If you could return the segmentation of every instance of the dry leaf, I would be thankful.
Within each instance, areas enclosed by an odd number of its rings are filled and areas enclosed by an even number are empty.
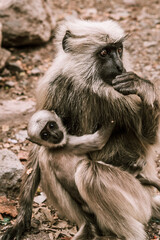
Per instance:
[[[32,173],[33,169],[34,168],[29,168],[26,172],[27,175],[30,175]]]
[[[72,236],[76,234],[77,232],[77,227],[75,226],[69,230],[69,232]]]
[[[2,130],[3,132],[7,132],[9,130],[9,126],[7,125],[2,125]]]
[[[10,144],[8,143],[4,143],[3,146],[5,148],[9,148],[10,146]]]
[[[29,153],[25,151],[20,151],[18,154],[18,158],[21,160],[27,160],[28,159],[28,155]]]
[[[54,233],[49,233],[49,236],[50,240],[53,240],[54,239],[53,234]]]
[[[69,237],[66,236],[60,239],[64,240],[71,240],[71,237],[70,237]]]
[[[56,225],[56,227],[63,229],[67,227],[68,227],[68,223],[66,221],[60,220]]]
[[[49,209],[46,207],[45,208],[41,208],[41,213],[42,211],[45,215],[48,221],[53,222],[53,218],[51,214]]]
[[[62,234],[66,236],[61,239],[68,239],[66,240],[71,239],[71,236],[68,229],[64,230],[62,230],[61,233]]]
[[[57,239],[61,233],[61,231],[56,231],[55,235],[54,236],[55,239]]]
[[[9,215],[13,217],[16,217],[17,215],[17,209],[15,205],[14,207],[15,202],[14,201],[10,201],[4,196],[0,196],[0,214],[5,214]]]

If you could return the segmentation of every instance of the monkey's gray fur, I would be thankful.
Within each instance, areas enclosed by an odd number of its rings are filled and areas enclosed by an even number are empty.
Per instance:
[[[127,54],[125,50],[125,34],[118,24],[112,21],[97,22],[77,20],[64,22],[64,24],[59,28],[57,35],[57,54],[53,64],[39,84],[37,93],[37,106],[39,110],[43,109],[54,110],[61,119],[69,134],[77,135],[81,135],[93,133],[102,126],[107,126],[111,120],[116,120],[116,125],[109,140],[102,150],[89,153],[89,157],[91,161],[89,166],[84,166],[89,177],[82,181],[76,178],[78,189],[81,195],[88,204],[94,208],[94,214],[96,221],[95,225],[89,223],[87,228],[82,224],[83,217],[88,219],[88,215],[81,211],[81,204],[79,211],[71,196],[59,190],[54,191],[54,187],[49,189],[50,197],[60,202],[61,211],[65,213],[66,205],[69,212],[65,214],[74,221],[81,227],[74,239],[96,239],[93,230],[93,225],[99,228],[102,233],[112,228],[108,224],[112,219],[110,214],[106,216],[107,222],[105,226],[105,219],[101,215],[102,209],[107,209],[111,214],[114,203],[114,198],[109,199],[111,203],[109,207],[104,205],[102,201],[97,201],[96,189],[99,192],[102,199],[104,198],[103,191],[103,185],[106,182],[102,180],[107,170],[103,165],[98,165],[97,161],[101,161],[105,163],[119,167],[129,172],[134,176],[143,175],[145,179],[157,181],[154,159],[154,150],[158,141],[159,117],[159,105],[155,91],[154,85],[148,80],[139,77],[134,73],[130,71],[128,64]],[[55,154],[45,150],[45,154],[40,154],[43,148],[36,145],[31,152],[28,164],[33,170],[29,176],[24,174],[24,178],[21,192],[20,205],[20,210],[17,223],[8,232],[2,239],[7,240],[12,239],[12,236],[21,236],[20,225],[23,232],[30,220],[30,214],[27,214],[27,210],[31,208],[33,197],[39,182],[39,167],[38,160],[46,162]],[[132,222],[133,218],[133,214],[128,214],[128,225],[127,233],[124,229],[123,221],[118,214],[118,210],[123,206],[119,203],[117,207],[117,212],[112,214],[117,220],[117,225],[121,225],[119,233],[116,226],[112,231],[123,238],[130,240],[141,240],[145,238],[142,222],[147,222],[147,209],[138,224]],[[159,198],[150,197],[144,199],[151,199],[152,210],[152,215],[160,218],[160,203]],[[49,186],[51,182],[55,181],[50,168],[46,178]],[[141,186],[144,195],[146,191],[150,192],[151,188]],[[127,192],[132,186],[128,180],[126,183]],[[93,207],[95,198],[95,204],[98,202],[100,211]],[[113,179],[113,184],[109,187],[114,189],[114,183],[115,179]],[[99,177],[99,171],[102,172],[102,178]],[[137,208],[141,204],[138,199]],[[99,180],[102,184],[100,190]],[[81,167],[78,172],[81,173]]]

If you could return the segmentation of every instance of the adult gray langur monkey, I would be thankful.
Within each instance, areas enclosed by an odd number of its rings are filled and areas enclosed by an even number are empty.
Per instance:
[[[61,119],[69,134],[80,136],[93,133],[102,126],[107,126],[111,120],[115,120],[116,123],[108,142],[100,151],[90,152],[88,156],[93,164],[86,168],[87,174],[90,173],[91,179],[83,178],[84,182],[79,189],[80,194],[84,200],[88,205],[92,204],[97,197],[96,192],[96,188],[98,184],[98,178],[101,167],[95,167],[96,161],[100,161],[120,168],[132,174],[136,177],[141,176],[151,181],[158,181],[156,171],[154,160],[154,150],[158,140],[159,118],[159,105],[153,83],[138,76],[129,69],[125,46],[125,36],[124,32],[118,24],[112,21],[97,22],[91,21],[74,20],[68,21],[61,25],[57,33],[57,54],[52,66],[40,82],[37,91],[37,108],[40,109],[54,110]],[[4,235],[3,240],[7,240],[20,237],[22,233],[30,224],[32,209],[32,203],[34,195],[40,180],[40,175],[39,162],[42,156],[42,147],[38,146],[34,146],[30,153],[27,168],[32,169],[30,174],[24,174],[20,197],[20,208],[16,224]],[[107,230],[109,221],[105,222],[105,218],[101,218],[101,212],[94,207],[95,224],[88,221],[89,225],[84,227],[83,222],[84,218],[88,220],[88,214],[81,210],[81,205],[74,202],[72,198],[66,198],[60,194],[58,197],[61,199],[60,205],[62,210],[70,220],[75,221],[80,228],[75,239],[86,239],[84,237],[87,231],[88,239],[94,239],[93,226],[99,229],[102,234]],[[117,227],[111,230],[116,234],[128,240],[139,240],[145,239],[143,227],[142,225],[131,224],[127,234],[122,226],[117,234]],[[157,198],[151,197],[152,211],[152,215],[159,217],[160,203]],[[54,193],[54,189],[50,189],[50,193],[56,203]],[[146,215],[142,215],[142,222],[146,222]],[[46,153],[44,161],[47,161],[49,152],[44,152]],[[117,221],[123,223],[117,212]],[[128,223],[132,223],[132,215],[129,216]],[[51,178],[47,181],[52,181],[50,173],[46,176]],[[68,211],[66,214],[65,210],[66,203]],[[103,197],[101,202],[99,199],[99,204],[103,204]],[[109,206],[106,206],[107,209],[113,209]],[[150,188],[143,187],[145,191]],[[125,187],[129,187],[127,182]],[[120,204],[117,208],[122,208]]]

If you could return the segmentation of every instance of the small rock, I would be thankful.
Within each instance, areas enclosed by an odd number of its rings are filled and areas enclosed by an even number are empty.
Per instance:
[[[23,72],[24,71],[22,67],[19,62],[13,62],[9,61],[6,66],[8,70],[9,69],[12,73],[17,72]]]
[[[21,177],[24,168],[23,166],[17,157],[12,151],[5,149],[1,150],[0,151],[0,188],[0,192],[3,193],[8,193],[9,191],[13,192],[17,189],[18,189],[20,185]]]
[[[27,131],[28,130],[21,130],[16,134],[15,135],[17,140],[21,143],[25,141],[28,136]]]
[[[41,74],[41,70],[38,68],[33,68],[31,71],[31,75],[33,75],[37,76]]]
[[[36,63],[41,62],[41,60],[42,60],[40,55],[38,54],[36,54],[33,58],[32,60]]]
[[[97,15],[97,9],[95,8],[87,8],[89,9],[84,9],[82,12],[83,18],[90,18],[96,15]]]
[[[123,0],[123,2],[127,5],[132,5],[130,6],[135,5],[137,4],[136,0]]]
[[[35,197],[34,198],[34,202],[38,203],[39,204],[43,203],[47,198],[44,192],[41,192],[40,195],[39,195]]]
[[[148,48],[149,47],[156,46],[157,44],[157,42],[153,41],[146,41],[143,43],[144,47]]]
[[[15,139],[8,138],[8,142],[11,143],[15,144],[19,142]]]
[[[153,70],[152,67],[153,66],[148,65],[143,68],[147,71],[148,71],[148,72]]]
[[[12,87],[16,86],[14,85],[16,84],[12,81],[9,81],[9,80],[5,82],[5,86]]]
[[[24,116],[30,114],[34,111],[35,111],[35,102],[34,102],[30,100],[1,100],[0,103],[1,107],[0,108],[0,122],[4,122],[11,121],[13,122],[24,121],[22,120]],[[14,118],[15,120],[15,121],[13,120]]]
[[[5,66],[11,55],[11,53],[7,50],[3,48],[0,48],[0,71],[2,71]]]
[[[11,74],[9,70],[5,68],[1,74],[1,76],[5,77],[10,76],[11,76]]]
[[[127,19],[129,17],[129,13],[125,10],[125,11],[120,9],[120,10],[115,13],[111,14],[110,13],[110,17],[117,21]]]

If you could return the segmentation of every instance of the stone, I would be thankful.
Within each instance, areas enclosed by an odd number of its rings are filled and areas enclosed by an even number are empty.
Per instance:
[[[46,42],[50,39],[52,30],[55,25],[53,27],[53,19],[51,19],[51,12],[48,10],[51,9],[49,0],[35,0],[37,1],[29,0],[7,0],[7,5],[5,1],[0,4],[0,21],[3,26],[2,30],[3,38],[2,42],[3,46],[12,47],[22,46],[32,44],[41,44]]]
[[[8,81],[10,80],[6,81],[5,82],[5,86],[9,87],[10,88],[14,87],[15,85],[16,84],[12,81]]]
[[[14,125],[18,122],[22,122],[25,116],[30,116],[35,110],[35,102],[34,102],[30,100],[20,100],[14,99],[12,100],[1,100],[0,103],[0,123],[4,123],[9,122],[13,123]]]
[[[5,149],[1,150],[0,151],[0,189],[0,193],[4,193],[8,194],[8,193],[12,194],[12,193],[16,192],[17,189],[19,189],[21,180],[22,173],[24,168],[23,166],[17,157],[12,151]]]
[[[40,69],[36,67],[37,68],[33,68],[31,71],[31,75],[38,76],[41,74],[41,70]]]
[[[27,131],[28,130],[20,130],[19,132],[15,134],[16,138],[18,141],[19,142],[21,143],[25,141],[28,136]]]
[[[156,41],[145,41],[143,44],[145,48],[147,48],[155,46],[158,44]]]
[[[47,198],[44,192],[41,192],[40,195],[39,195],[35,197],[34,198],[34,202],[39,203],[37,204],[41,204],[45,201],[46,201]]]
[[[14,73],[15,72],[23,72],[24,71],[22,67],[18,62],[8,61],[6,66],[8,70],[9,68],[10,72]]]
[[[8,61],[10,57],[11,53],[7,50],[3,48],[0,48],[0,71],[2,71],[6,65],[6,64]]]
[[[135,5],[137,4],[137,1],[135,0],[123,0],[123,3],[127,5],[132,5],[130,6]]]

